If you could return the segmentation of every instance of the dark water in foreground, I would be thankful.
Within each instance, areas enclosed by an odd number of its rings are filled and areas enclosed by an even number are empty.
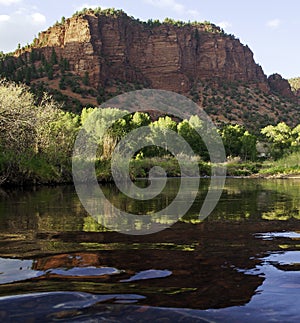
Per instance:
[[[32,190],[0,190],[0,322],[7,322],[159,322],[300,322],[300,180],[272,180],[228,179],[221,199],[213,213],[202,222],[198,217],[208,183],[202,179],[196,201],[184,219],[165,230],[151,235],[133,236],[108,231],[83,209],[73,187],[39,188]],[[156,211],[167,205],[175,197],[179,179],[170,179],[164,192],[151,202],[135,202],[126,198],[109,184],[102,189],[114,205],[135,213]],[[105,215],[111,219],[111,207],[103,202]],[[169,221],[163,217],[157,221]],[[134,223],[135,227],[146,223]]]

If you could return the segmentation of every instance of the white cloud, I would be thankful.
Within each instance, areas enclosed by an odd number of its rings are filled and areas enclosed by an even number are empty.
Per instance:
[[[275,29],[279,27],[281,23],[280,19],[275,19],[271,20],[266,23],[267,27]]]
[[[232,25],[230,22],[226,21],[223,21],[216,24],[216,25],[220,27],[225,30],[233,26]]]
[[[198,17],[199,15],[199,11],[195,10],[194,10],[190,9],[192,10],[187,10],[187,14],[191,15],[189,16]]]
[[[35,36],[45,27],[47,27],[47,23],[46,18],[42,13],[32,11],[32,8],[20,8],[16,11],[15,11],[9,15],[0,15],[0,51],[8,52],[12,51],[16,49],[19,42],[22,46],[28,44],[26,43],[31,43]]]
[[[163,3],[164,5],[164,2],[168,2],[166,3],[170,2],[171,9],[172,9],[176,12],[180,14],[184,13],[185,9],[184,5],[177,3],[176,2],[172,0],[170,1],[164,0]]]
[[[6,22],[10,20],[10,16],[8,15],[0,15],[0,24],[2,22]]]
[[[46,22],[46,18],[43,14],[36,12],[38,13],[35,13],[31,14],[32,22],[35,25],[44,25]]]
[[[172,10],[178,14],[187,14],[195,17],[199,15],[199,12],[196,10],[190,10],[186,8],[186,6],[180,3],[175,0],[143,0],[147,3],[157,8],[163,9],[167,9]]]
[[[8,6],[22,2],[22,0],[0,0],[0,5]]]

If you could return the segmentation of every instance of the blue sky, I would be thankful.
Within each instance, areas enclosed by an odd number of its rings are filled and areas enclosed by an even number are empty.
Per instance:
[[[130,0],[123,1],[111,0],[23,0],[0,0],[0,51],[8,52],[17,48],[18,43],[25,45],[31,42],[38,32],[46,29],[64,16],[69,18],[75,11],[85,7],[101,7],[105,8],[112,7],[123,9],[126,13],[142,20],[153,19],[158,19],[162,20],[166,17],[187,21],[202,21],[207,20],[221,26],[228,33],[234,34],[243,44],[247,44],[254,53],[255,61],[263,67],[265,74],[280,73],[283,77],[287,78],[300,76],[300,65],[299,61],[300,45],[300,16],[300,0],[253,0],[249,1],[227,0]]]

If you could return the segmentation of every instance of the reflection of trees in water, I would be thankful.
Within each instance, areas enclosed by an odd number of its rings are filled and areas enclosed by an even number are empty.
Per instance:
[[[276,198],[271,208],[267,211],[262,213],[262,218],[268,220],[284,220],[295,219],[300,220],[300,181],[296,179],[287,179],[285,180],[270,180],[263,182],[262,188],[266,190],[271,190],[276,192]]]
[[[180,180],[173,179],[168,181],[165,190],[154,199],[147,201],[139,201],[129,198],[122,193],[112,184],[102,185],[101,187],[108,201],[104,199],[98,202],[101,206],[101,211],[98,216],[92,217],[84,210],[72,186],[65,186],[31,189],[2,191],[0,202],[1,232],[25,232],[81,231],[104,232],[109,229],[103,228],[113,221],[116,215],[112,206],[133,214],[149,214],[149,219],[143,217],[140,223],[132,223],[133,227],[146,226],[153,213],[166,207],[174,200],[179,188]],[[207,221],[250,221],[299,219],[300,215],[299,206],[300,186],[296,180],[276,180],[228,179],[225,186],[221,199],[212,214],[208,217]],[[206,196],[209,180],[201,179],[200,187],[196,201],[184,218],[184,222],[199,223],[199,211]],[[168,223],[169,219],[163,215],[155,220],[159,223]],[[142,181],[137,184],[142,187],[147,187],[147,181]],[[124,224],[128,224],[128,219],[124,218]]]
[[[242,221],[248,220],[249,221],[276,220],[287,220],[291,218],[299,219],[300,207],[300,203],[299,199],[300,195],[300,186],[297,181],[287,180],[269,180],[239,179],[229,179],[224,189],[221,199],[213,213],[209,216],[208,220],[217,221],[227,220]]]
[[[59,231],[63,230],[70,231],[74,231],[81,230],[83,222],[83,218],[87,215],[80,203],[78,199],[75,191],[72,186],[60,186],[56,187],[41,187],[24,189],[10,190],[6,191],[6,196],[0,196],[0,203],[1,230],[6,229],[13,232],[18,231],[25,232],[32,231],[36,232],[41,231]]]
[[[34,190],[11,190],[0,194],[0,256],[34,260],[33,269],[46,271],[52,268],[97,267],[112,267],[124,271],[120,274],[97,277],[84,276],[80,277],[47,274],[38,278],[3,286],[1,294],[56,290],[73,290],[97,293],[138,293],[147,297],[143,304],[158,306],[197,308],[201,309],[233,306],[247,304],[265,279],[258,274],[248,275],[246,271],[262,264],[262,259],[272,253],[281,250],[279,245],[295,247],[293,240],[282,240],[275,239],[266,241],[256,238],[256,233],[280,231],[300,230],[298,221],[288,221],[294,218],[299,219],[299,205],[300,187],[296,181],[263,181],[238,179],[227,181],[223,195],[214,212],[200,224],[195,224],[179,222],[168,229],[158,233],[146,236],[130,236],[108,231],[83,209],[72,186],[47,188],[38,188]],[[137,202],[124,196],[111,185],[102,186],[106,195],[116,206],[137,214],[146,209],[150,212],[170,203],[178,190],[178,181],[171,180],[167,189],[155,199],[146,205],[145,201]],[[120,283],[135,274],[148,269],[168,270],[173,273],[168,277],[137,281],[133,283]],[[208,181],[202,180],[197,199],[185,218],[186,222],[198,219],[200,207],[206,195]],[[103,214],[110,220],[114,220],[114,213],[110,202],[103,200]],[[278,221],[283,214],[287,221]],[[160,221],[167,221],[162,216]]]
[[[267,212],[263,212],[262,217],[262,219],[267,220],[276,220],[285,221],[291,219],[295,219],[300,220],[300,211],[299,207],[297,208],[293,208],[293,204],[290,200],[289,203],[285,202],[282,202],[278,201],[280,202],[275,202],[273,206],[273,210]]]

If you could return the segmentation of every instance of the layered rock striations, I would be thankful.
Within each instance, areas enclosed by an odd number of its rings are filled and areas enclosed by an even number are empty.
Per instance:
[[[90,82],[93,87],[104,86],[110,80],[115,79],[141,83],[153,88],[169,90],[185,94],[197,80],[220,79],[227,81],[240,81],[255,84],[265,91],[269,90],[268,81],[260,66],[255,63],[251,50],[232,36],[226,34],[219,28],[210,24],[187,24],[180,26],[168,23],[153,25],[140,22],[123,14],[114,16],[110,15],[87,13],[89,14],[76,15],[61,24],[51,27],[47,31],[40,33],[39,37],[34,41],[33,48],[40,50],[49,58],[53,48],[58,56],[66,58],[69,62],[71,70],[82,76],[88,72]]]
[[[218,124],[233,123],[244,124],[248,128],[257,131],[266,125],[284,121],[293,126],[300,122],[299,98],[289,85],[278,73],[267,78],[262,69],[254,60],[252,51],[233,36],[225,34],[223,30],[210,23],[190,23],[178,22],[168,19],[163,23],[155,21],[142,22],[126,15],[124,12],[110,9],[104,10],[95,9],[77,13],[69,19],[64,19],[39,35],[30,46],[18,50],[12,55],[0,57],[0,76],[11,80],[28,84],[39,100],[46,90],[61,104],[65,110],[80,113],[83,107],[98,105],[121,93],[146,88],[162,89],[179,93],[191,98]],[[154,106],[146,106],[149,111]]]

